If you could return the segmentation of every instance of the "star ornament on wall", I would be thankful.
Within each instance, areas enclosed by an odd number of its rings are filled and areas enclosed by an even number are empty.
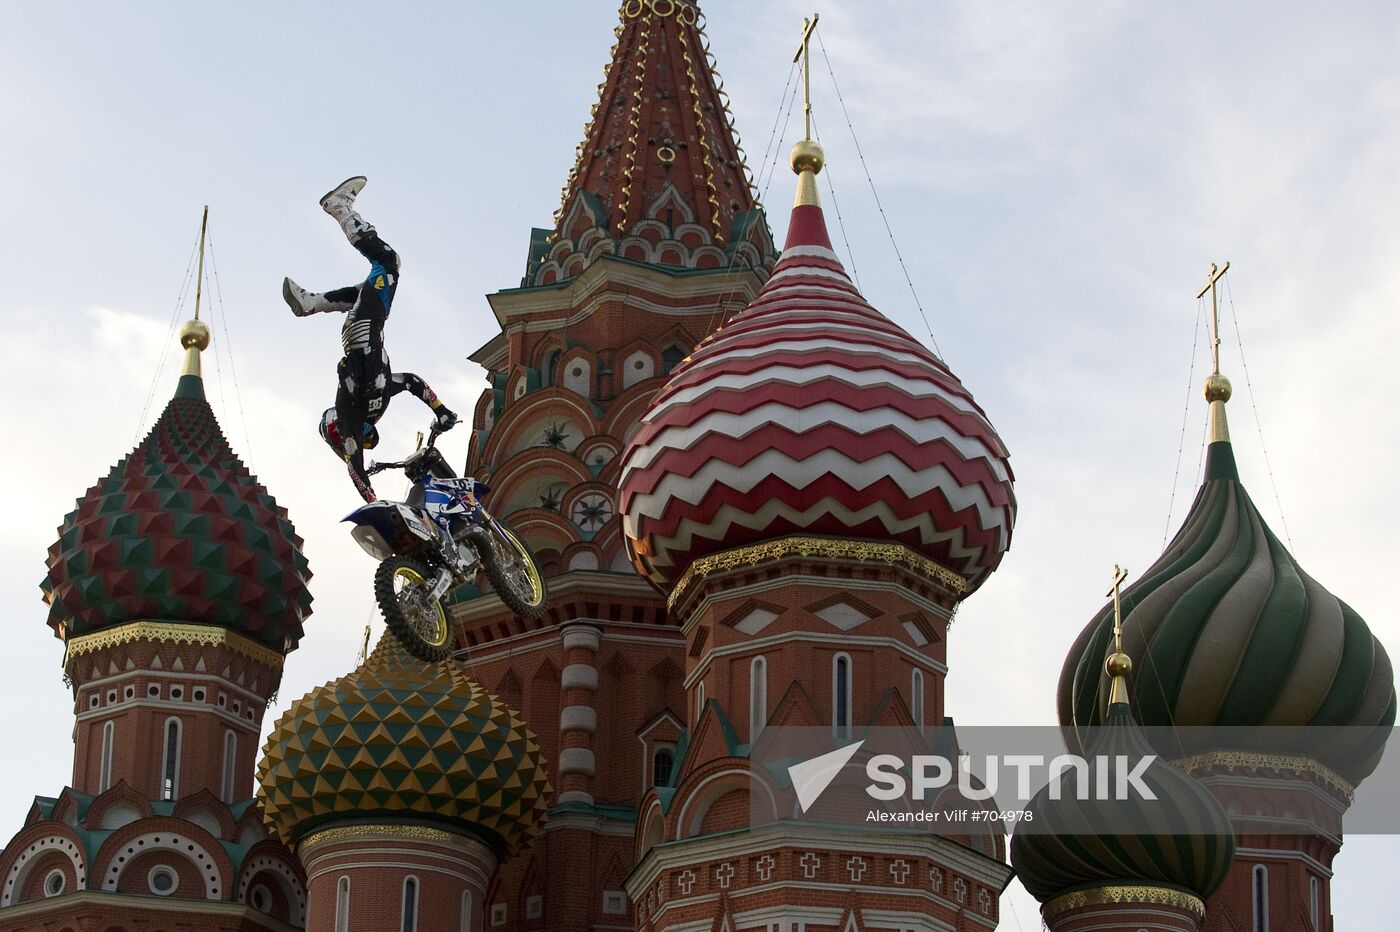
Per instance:
[[[569,436],[564,424],[556,422],[547,427],[541,441],[541,445],[551,447],[557,449],[564,449],[566,443]]]
[[[607,522],[612,517],[612,506],[608,497],[600,493],[594,493],[583,497],[573,506],[573,520],[582,530],[595,530]]]

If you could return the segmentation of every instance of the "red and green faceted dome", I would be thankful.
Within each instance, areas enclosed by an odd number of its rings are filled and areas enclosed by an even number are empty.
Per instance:
[[[177,391],[145,439],[77,502],[77,508],[66,516],[47,558],[48,574],[41,584],[49,609],[48,625],[64,640],[139,619],[221,626],[284,653],[299,642],[312,599],[307,583],[311,576],[300,539],[284,510],[233,453],[205,397],[201,378],[184,374]]]

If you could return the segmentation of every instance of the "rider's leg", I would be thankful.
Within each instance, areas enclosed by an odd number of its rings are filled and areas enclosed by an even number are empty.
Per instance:
[[[374,227],[355,210],[354,201],[366,181],[362,176],[349,179],[322,198],[321,204],[324,210],[337,221],[348,240],[371,264],[369,275],[360,287],[358,300],[361,305],[375,299],[382,312],[387,315],[396,289],[401,263],[399,255],[380,238]]]
[[[347,313],[353,306],[359,291],[359,286],[351,286],[322,293],[311,292],[301,287],[289,278],[284,278],[283,289],[284,299],[296,316],[301,317],[316,313],[329,312]]]
[[[335,421],[340,447],[337,451],[345,461],[351,479],[357,490],[368,503],[377,500],[364,464],[364,455],[361,437],[366,416],[360,393],[364,382],[364,374],[351,355],[342,359],[338,367],[338,383],[335,408]]]
[[[391,373],[388,382],[388,393],[390,397],[406,390],[429,406],[436,416],[437,427],[441,430],[448,430],[457,423],[457,415],[445,405],[421,377],[412,372]]]

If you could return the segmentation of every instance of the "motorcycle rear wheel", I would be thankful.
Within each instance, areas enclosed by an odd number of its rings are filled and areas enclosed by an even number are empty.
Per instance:
[[[421,561],[407,556],[393,556],[381,562],[375,572],[375,597],[388,628],[410,653],[427,662],[441,661],[451,655],[450,630],[441,600],[430,596],[434,573]]]
[[[511,531],[493,518],[484,522],[490,542],[481,555],[485,571],[494,589],[504,603],[521,617],[527,619],[539,619],[544,613],[547,600],[547,589],[543,576],[529,551]]]

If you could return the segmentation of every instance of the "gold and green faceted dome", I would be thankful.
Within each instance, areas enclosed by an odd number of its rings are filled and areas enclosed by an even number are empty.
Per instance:
[[[367,818],[430,822],[460,828],[483,839],[502,855],[510,854],[538,832],[544,820],[551,789],[538,743],[517,712],[471,679],[455,661],[426,663],[410,655],[393,634],[386,634],[361,667],[302,696],[281,716],[268,739],[258,770],[258,795],[267,825],[289,846],[326,823]]]

